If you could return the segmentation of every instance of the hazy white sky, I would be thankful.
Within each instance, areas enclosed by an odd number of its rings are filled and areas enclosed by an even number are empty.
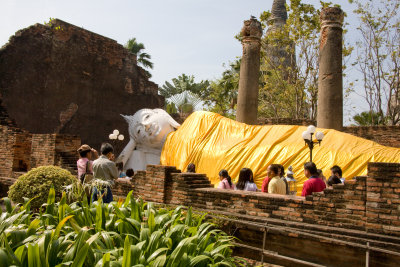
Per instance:
[[[116,40],[121,44],[125,44],[129,38],[136,37],[138,41],[144,43],[147,51],[152,57],[154,68],[151,72],[153,76],[152,80],[161,85],[165,82],[183,73],[195,76],[196,80],[218,78],[224,69],[222,64],[233,60],[242,53],[241,44],[233,38],[240,30],[243,24],[243,20],[247,19],[252,15],[258,17],[262,11],[271,9],[273,0],[149,0],[145,1],[127,0],[70,0],[66,1],[52,0],[0,0],[0,46],[4,45],[15,32],[36,23],[42,23],[50,18],[58,18],[70,23]],[[357,21],[351,11],[353,7],[345,0],[331,0],[341,5],[343,10],[348,13],[347,21],[351,23],[350,30],[355,29]],[[352,103],[362,107],[358,111],[367,109],[354,94],[351,98]],[[319,5],[319,0],[304,0],[304,2]],[[353,33],[349,38],[355,38]]]

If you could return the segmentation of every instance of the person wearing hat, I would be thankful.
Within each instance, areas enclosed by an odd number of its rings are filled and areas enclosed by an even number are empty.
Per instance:
[[[93,159],[97,159],[98,157],[98,153],[97,151],[86,144],[84,144],[77,150],[79,154],[80,158],[77,162],[78,176],[78,178],[82,177],[82,175],[86,173],[86,170],[90,170],[88,171],[93,174]]]

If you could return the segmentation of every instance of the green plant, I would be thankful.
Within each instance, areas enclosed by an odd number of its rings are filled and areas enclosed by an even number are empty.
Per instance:
[[[149,60],[151,60],[151,56],[148,53],[144,52],[145,48],[144,44],[137,41],[136,38],[131,38],[133,39],[129,39],[125,46],[125,48],[135,55],[137,56],[137,63],[144,68],[145,71],[149,78],[152,76],[148,69],[153,69],[153,63]]]
[[[64,187],[72,183],[78,179],[68,171],[59,167],[53,166],[42,166],[31,170],[18,178],[16,182],[10,187],[8,195],[14,203],[24,203],[24,198],[32,199],[31,206],[34,210],[38,208],[44,203],[45,203],[51,187],[54,187],[56,200],[59,200]]]
[[[23,205],[12,207],[9,199],[5,198],[6,211],[0,217],[0,260],[16,266],[235,266],[231,254],[231,237],[215,228],[213,224],[203,222],[204,216],[193,216],[191,209],[184,211],[181,206],[173,210],[162,209],[156,209],[153,204],[134,199],[131,191],[124,201],[114,202],[107,204],[101,202],[87,203],[85,199],[81,202],[75,202],[68,205],[65,192],[59,202],[55,202],[55,190],[51,188],[44,212],[37,214],[32,214],[30,210],[30,203],[27,199]]]

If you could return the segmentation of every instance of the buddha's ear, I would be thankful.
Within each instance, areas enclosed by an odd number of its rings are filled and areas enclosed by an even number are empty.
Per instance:
[[[168,114],[165,110],[161,109],[154,109],[155,112],[161,114],[165,117],[166,117],[168,122],[173,128],[177,129],[180,125],[180,124],[173,119],[170,114]]]
[[[130,124],[134,122],[133,121],[134,116],[132,115],[126,115],[120,114],[126,121],[129,125]]]
[[[174,120],[171,116],[168,116],[168,121],[171,126],[176,129],[179,128],[180,124]]]

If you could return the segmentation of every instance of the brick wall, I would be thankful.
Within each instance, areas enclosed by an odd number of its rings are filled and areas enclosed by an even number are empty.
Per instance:
[[[81,143],[80,138],[77,136],[58,134],[33,134],[15,127],[0,125],[0,177],[18,177],[21,172],[25,172],[35,167],[47,165],[57,165],[67,169],[74,173],[76,169],[76,161],[78,158],[77,150]]]
[[[227,212],[233,216],[238,215],[252,216],[260,219],[267,218],[325,226],[330,226],[345,229],[352,229],[388,235],[400,236],[400,164],[370,163],[368,177],[358,177],[343,184],[335,185],[331,188],[326,189],[323,193],[316,193],[305,198],[296,196],[288,196],[251,192],[217,189],[212,187],[206,176],[202,174],[182,173],[174,167],[149,165],[146,171],[140,171],[133,177],[132,181],[121,184],[117,182],[114,192],[115,195],[124,196],[132,189],[135,196],[141,196],[144,200],[167,204],[184,205],[206,210]]]
[[[344,127],[342,131],[359,137],[360,137],[380,143],[378,144],[394,147],[400,147],[400,126],[366,126],[358,127]]]
[[[308,119],[303,119],[285,118],[258,118],[258,124],[261,125],[300,125],[305,126],[312,125],[316,125],[316,121]]]
[[[169,204],[191,206],[203,210],[224,212],[233,216],[248,216],[260,219],[277,219],[289,222],[304,223],[314,225],[335,227],[345,230],[352,229],[377,234],[381,234],[400,237],[400,164],[386,163],[370,163],[368,167],[368,177],[356,177],[354,180],[325,189],[323,193],[315,193],[305,198],[294,196],[267,194],[260,192],[252,192],[215,189],[204,174],[182,173],[174,167],[168,166],[149,165],[146,171],[138,171],[131,180],[119,179],[113,189],[113,194],[124,198],[132,189],[135,196],[140,196],[146,201]]]
[[[0,50],[0,122],[8,125],[15,122],[18,126],[32,133],[38,134],[48,133],[79,134],[84,142],[98,149],[103,141],[107,139],[110,132],[114,129],[119,129],[122,134],[129,137],[127,123],[119,114],[132,115],[141,108],[159,108],[164,106],[164,97],[158,95],[158,85],[150,81],[144,69],[138,66],[136,56],[114,40],[60,20],[55,19],[46,25],[36,24],[16,32]],[[22,80],[20,73],[25,73]]]
[[[31,155],[31,168],[35,168],[39,166],[49,165],[53,165],[55,161],[55,152],[56,134],[35,134],[32,136]]]
[[[11,169],[15,172],[25,172],[29,170],[30,168],[30,158],[32,142],[32,134],[31,134],[27,132],[20,132],[22,133],[17,133],[15,137],[14,151],[13,162],[13,169]]]
[[[25,171],[30,165],[30,150],[31,134],[27,132],[17,128],[3,125],[0,125],[0,163],[1,161],[0,170],[0,176],[7,177],[13,177],[13,171]]]
[[[356,181],[351,181],[344,185],[335,185],[333,189],[328,189],[323,193],[315,193],[311,196],[303,197],[281,195],[267,194],[260,192],[255,193],[251,192],[223,190],[212,188],[203,188],[194,190],[188,203],[197,208],[208,210],[222,211],[226,211],[232,214],[255,216],[262,218],[269,218],[280,219],[285,221],[300,222],[337,227],[342,228],[364,230],[366,217],[365,214],[365,177],[358,177]]]
[[[389,234],[393,233],[400,234],[400,164],[380,163],[382,164],[369,164],[368,169],[368,176],[366,184],[366,211],[367,225],[366,229],[368,232],[379,233],[385,232]]]
[[[0,168],[0,177],[11,177],[12,172],[14,151],[13,147],[15,143],[17,133],[16,133],[14,129],[10,128],[9,127],[0,125],[0,159],[1,163]]]

